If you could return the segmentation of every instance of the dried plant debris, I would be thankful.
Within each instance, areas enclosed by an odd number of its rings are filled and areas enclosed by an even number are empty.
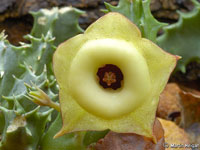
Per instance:
[[[190,89],[190,91],[184,91],[184,90],[180,92],[181,100],[181,104],[183,108],[182,111],[183,111],[182,114],[182,125],[185,129],[186,128],[190,127],[193,123],[200,122],[200,92],[193,90]]]
[[[164,133],[161,125],[159,121],[156,119],[154,126],[154,131],[156,138],[157,142],[155,143],[150,139],[136,134],[128,133],[121,133],[109,132],[105,137],[105,138],[98,141],[95,147],[95,150],[150,150],[148,149],[155,150],[164,150],[163,143],[164,145]]]
[[[187,134],[188,132],[189,138],[191,143],[198,143],[199,145],[200,141],[200,135],[199,137],[200,133],[200,123],[193,123],[190,127],[186,129]]]
[[[180,92],[181,99],[181,103],[183,108],[182,111],[182,120],[181,124],[185,130],[189,133],[191,141],[194,142],[200,143],[200,116],[200,92],[188,88]]]
[[[168,84],[163,92],[160,97],[160,101],[157,112],[157,116],[158,116],[165,119],[171,120],[178,125],[184,128],[185,130],[189,135],[188,138],[189,136],[190,143],[200,143],[200,118],[199,120],[200,112],[200,92],[192,89],[181,86],[181,90],[176,84],[172,83],[169,83],[171,84]],[[165,132],[167,135],[167,137],[172,135],[173,137],[174,128],[178,128],[170,122],[164,121],[161,120],[161,122],[164,127]],[[176,137],[181,140],[181,136]],[[168,126],[165,130],[165,125]],[[171,140],[172,144],[174,139]],[[179,144],[182,143],[181,141]]]
[[[160,96],[160,99],[157,111],[157,116],[161,118],[173,121],[175,121],[178,125],[180,121],[181,110],[180,101],[179,103],[180,99],[179,93],[181,90],[177,84],[175,83],[169,83],[165,88],[165,89]]]
[[[165,144],[166,145],[164,145],[166,149],[164,150],[169,150],[173,149],[173,145],[176,146],[180,145],[180,144],[184,146],[179,148],[180,147],[178,147],[174,149],[181,150],[185,150],[185,144],[190,144],[190,142],[187,134],[184,130],[177,126],[174,122],[165,120],[163,119],[159,119],[159,120],[161,123],[164,130]]]

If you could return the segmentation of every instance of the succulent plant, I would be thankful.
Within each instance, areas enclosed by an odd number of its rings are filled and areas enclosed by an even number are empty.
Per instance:
[[[110,12],[118,12],[122,14],[128,18],[135,24],[137,25],[137,26],[140,30],[142,34],[142,37],[144,37],[154,42],[156,42],[156,38],[159,30],[164,26],[168,24],[162,23],[161,23],[155,19],[151,13],[150,6],[150,0],[120,0],[118,6],[113,6],[110,4],[105,2],[105,7],[106,5],[107,10],[104,10],[105,13]]]
[[[39,149],[47,150],[48,148],[45,143],[45,135],[52,131],[52,126],[58,122],[59,122],[59,115],[49,107],[38,107],[34,102],[38,102],[37,104],[49,106],[59,109],[55,101],[58,101],[58,88],[52,69],[52,55],[56,48],[55,44],[76,34],[82,31],[81,30],[76,22],[80,12],[76,9],[67,7],[61,9],[55,8],[51,10],[41,10],[37,13],[33,13],[35,18],[34,27],[32,31],[32,35],[27,35],[26,37],[30,42],[30,44],[23,43],[18,47],[11,45],[6,39],[6,37],[3,32],[0,35],[0,113],[0,150],[13,150],[13,148],[22,150],[33,149]],[[66,150],[72,145],[76,145],[75,147],[71,147],[72,150],[78,147],[77,141],[81,140],[76,138],[79,133],[61,137],[58,141],[62,141],[63,140],[68,141],[74,138],[74,140],[70,143],[60,144],[56,146],[59,149],[66,146]],[[58,37],[55,43],[55,38],[52,34],[56,35],[60,34],[55,22],[60,25],[62,21],[67,29],[64,33],[62,37]],[[39,21],[35,21],[41,17],[46,19],[49,25],[42,26]],[[48,136],[48,140],[53,140],[53,136]],[[69,28],[73,25],[73,29]],[[28,99],[32,99],[32,102]],[[73,20],[73,22],[69,21]]]
[[[162,36],[158,37],[158,43],[162,48],[171,53],[174,54],[181,56],[182,58],[179,62],[177,66],[177,70],[182,70],[180,71],[185,72],[186,68],[185,66],[191,61],[194,60],[199,60],[200,56],[200,52],[199,54],[200,48],[200,4],[197,0],[193,0],[193,2],[195,6],[193,10],[191,12],[187,13],[179,12],[180,17],[178,22],[174,24],[165,27],[164,29],[164,33]]]
[[[34,18],[34,23],[33,28],[31,32],[31,35],[35,37],[40,38],[42,34],[45,35],[49,32],[51,33],[54,38],[55,36],[55,42],[54,40],[55,45],[57,45],[69,38],[74,36],[78,34],[83,32],[83,29],[81,29],[78,23],[78,19],[80,15],[84,13],[84,12],[79,10],[72,7],[64,7],[59,9],[55,7],[50,10],[46,9],[42,9],[36,12],[31,12]]]
[[[24,83],[30,84],[32,82],[44,90],[48,94],[51,99],[55,100],[56,96],[51,89],[55,84],[54,79],[51,80],[52,76],[51,61],[50,57],[51,57],[56,47],[52,43],[53,39],[49,33],[40,39],[29,36],[26,37],[31,41],[31,44],[22,43],[22,46],[18,47],[13,46],[6,40],[6,36],[1,32],[0,41],[0,56],[1,64],[0,70],[1,74],[0,83],[0,104],[1,102],[0,111],[0,116],[1,128],[0,132],[2,139],[0,142],[0,149],[13,149],[13,147],[20,149],[36,149],[39,143],[44,131],[47,122],[49,122],[49,117],[53,109],[45,108],[38,108],[37,105],[28,100],[24,95],[26,94],[27,88]],[[15,138],[20,135],[20,138]],[[35,88],[31,88],[32,90]]]
[[[134,133],[148,137],[153,137],[152,130],[159,96],[166,84],[170,74],[174,68],[178,57],[167,53],[150,41],[142,37],[138,28],[122,15],[118,13],[109,13],[104,16],[88,27],[84,34],[78,35],[61,44],[57,49],[54,55],[53,60],[54,72],[60,88],[59,96],[61,105],[61,111],[63,119],[63,126],[61,130],[56,136],[57,137],[70,132],[88,130],[92,130],[99,131],[109,129],[116,132],[129,133]]]
[[[0,145],[0,149],[3,150],[14,150],[12,149],[28,150],[26,149],[32,150],[37,149],[42,136],[45,130],[46,123],[49,121],[49,117],[52,111],[52,109],[48,110],[45,112],[39,112],[39,107],[29,112],[25,113],[22,106],[15,101],[16,105],[15,104],[15,109],[11,110],[1,107],[0,108],[4,116],[5,122],[4,128]]]

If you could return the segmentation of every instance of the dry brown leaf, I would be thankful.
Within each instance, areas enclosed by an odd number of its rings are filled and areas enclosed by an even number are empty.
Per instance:
[[[190,91],[182,91],[180,92],[181,100],[181,104],[183,108],[182,111],[182,124],[184,128],[188,128],[189,127],[194,123],[200,122],[200,94],[198,94],[198,91],[192,90],[190,88]]]
[[[180,91],[181,100],[181,104],[183,108],[182,111],[182,119],[181,124],[183,128],[187,131],[190,136],[190,138],[191,142],[198,143],[200,143],[200,92],[192,89],[186,88],[185,87],[183,91]]]
[[[180,99],[179,92],[181,91],[177,84],[173,83],[168,83],[165,89],[160,96],[160,99],[157,111],[157,117],[159,117],[165,119],[175,121],[178,125],[180,121],[180,119],[181,109],[179,101]]]
[[[186,150],[185,144],[190,144],[188,136],[186,132],[175,124],[174,122],[166,120],[159,118],[159,120],[161,123],[164,130],[164,134],[166,146],[170,146],[164,150],[168,150],[175,149],[178,150]],[[176,145],[184,145],[184,148],[173,148],[173,144]]]

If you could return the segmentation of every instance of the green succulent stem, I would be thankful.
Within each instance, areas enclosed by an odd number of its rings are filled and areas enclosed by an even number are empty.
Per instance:
[[[53,139],[54,135],[61,129],[62,122],[60,113],[53,111],[55,109],[60,112],[58,100],[58,93],[59,89],[52,69],[52,57],[57,45],[71,37],[83,32],[78,23],[78,18],[83,12],[77,9],[70,7],[65,7],[63,8],[54,8],[50,10],[42,9],[32,14],[34,18],[34,26],[30,34],[26,35],[25,38],[31,43],[25,43],[19,42],[20,46],[15,46],[9,43],[5,34],[5,31],[0,32],[0,150],[11,150],[15,149],[20,150],[39,150],[37,149],[46,150],[76,150],[78,149],[85,150],[87,146],[82,143],[85,132],[68,134],[58,139]],[[17,126],[18,118],[25,118],[26,123],[21,126]],[[47,107],[39,107],[41,106],[49,106]],[[38,88],[33,86],[35,84]],[[14,126],[17,128],[10,128]]]

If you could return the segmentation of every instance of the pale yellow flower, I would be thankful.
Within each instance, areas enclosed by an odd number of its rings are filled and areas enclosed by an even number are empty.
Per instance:
[[[61,110],[63,122],[63,126],[60,132],[55,136],[57,137],[69,132],[88,130],[102,130],[109,129],[116,132],[131,133],[135,133],[149,137],[153,137],[152,129],[155,117],[155,114],[160,94],[165,86],[168,80],[170,74],[174,68],[178,57],[172,55],[165,52],[160,48],[149,40],[142,38],[139,29],[125,17],[118,13],[109,13],[104,16],[88,27],[84,34],[78,35],[70,39],[59,46],[54,55],[54,70],[60,89],[59,98],[60,96]]]

